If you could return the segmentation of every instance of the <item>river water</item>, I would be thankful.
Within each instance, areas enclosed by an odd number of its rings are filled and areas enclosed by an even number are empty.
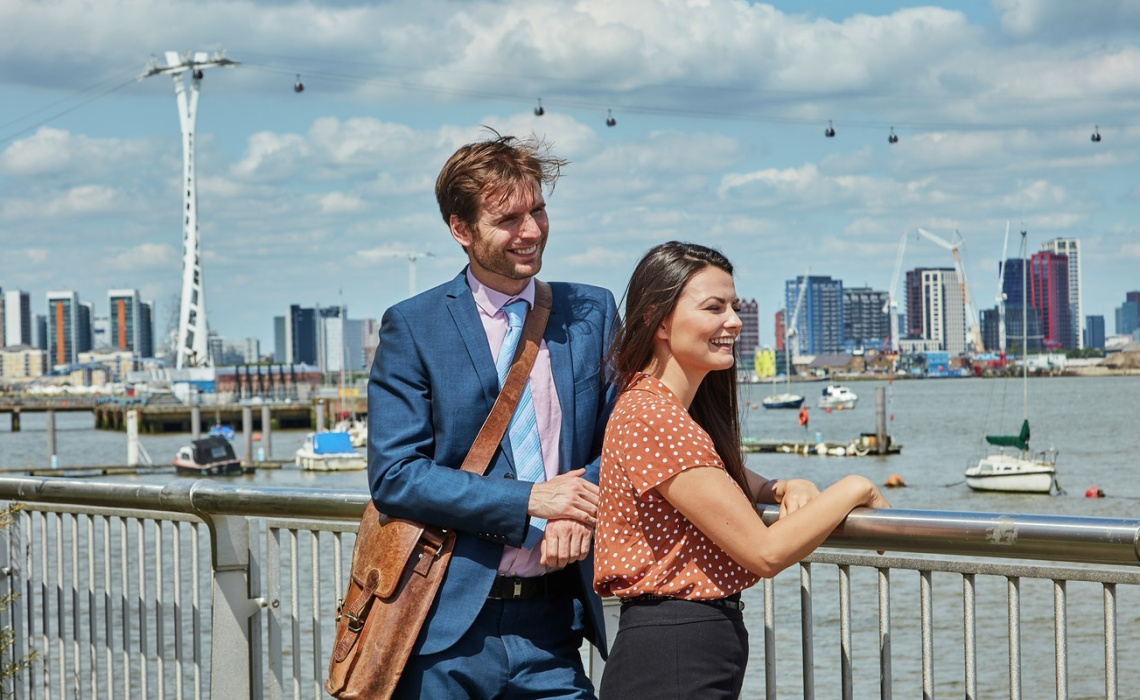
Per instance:
[[[808,431],[798,426],[796,412],[759,409],[761,397],[782,388],[759,384],[743,386],[744,433],[755,437],[844,441],[875,429],[875,388],[887,385],[888,431],[903,448],[900,455],[855,458],[751,453],[748,466],[769,477],[807,477],[823,487],[854,471],[882,484],[891,473],[902,476],[908,487],[886,492],[896,508],[1131,518],[1140,517],[1140,483],[1136,470],[1140,446],[1137,404],[1140,377],[1072,378],[1030,378],[1028,385],[1033,447],[1058,449],[1058,480],[1067,493],[1052,496],[979,493],[966,488],[961,471],[982,454],[984,433],[1016,433],[1023,416],[1020,379],[943,379],[849,382],[861,399],[856,409],[829,412],[813,407],[823,384],[801,382],[793,386],[813,406]],[[1070,697],[1103,697],[1103,621],[1099,587],[1070,583]],[[1022,589],[1025,697],[1053,696],[1052,595],[1048,582],[1026,581]],[[917,635],[918,579],[897,571],[892,579],[893,670],[896,697],[921,696],[921,669]],[[1005,580],[978,582],[979,698],[1009,695],[1005,667]],[[961,696],[961,578],[949,575],[934,575],[938,692]],[[56,416],[57,459],[62,467],[126,462],[125,434],[94,430],[91,414],[63,413]],[[835,567],[816,566],[814,619],[817,698],[838,697],[838,622]],[[878,697],[876,590],[875,572],[852,570],[855,635],[856,697]],[[800,657],[798,570],[794,567],[776,579],[778,666],[781,696],[798,694]],[[11,433],[8,421],[0,416],[0,468],[49,466],[43,414],[24,414],[20,433]],[[364,472],[316,473],[286,467],[223,479],[233,484],[364,490]],[[1120,591],[1121,689],[1140,687],[1140,619],[1136,595]],[[753,646],[745,697],[762,696],[764,679],[762,598],[759,587],[744,594]],[[188,435],[143,435],[140,442],[155,463],[168,463]],[[275,431],[269,458],[289,461],[304,437],[304,431]],[[171,473],[102,477],[141,483],[163,483],[176,477]],[[1103,488],[1106,498],[1084,498],[1090,486]],[[1046,645],[1035,651],[1027,645],[1039,642]]]

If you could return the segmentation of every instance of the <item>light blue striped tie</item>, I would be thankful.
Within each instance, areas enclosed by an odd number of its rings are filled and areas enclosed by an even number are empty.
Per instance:
[[[517,477],[521,480],[537,483],[546,481],[546,477],[531,389],[530,379],[528,378],[510,422],[508,434],[514,457]],[[500,388],[503,384],[514,358],[522,331],[523,319],[527,309],[527,301],[520,299],[503,306],[503,310],[508,316],[509,328],[501,346],[496,362]],[[544,519],[532,517],[523,545],[528,550],[540,542],[546,523]]]

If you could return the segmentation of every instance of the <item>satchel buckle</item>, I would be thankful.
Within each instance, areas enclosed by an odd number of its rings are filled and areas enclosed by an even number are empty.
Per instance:
[[[350,613],[344,613],[343,616],[347,618],[347,629],[353,632],[358,632],[364,627],[364,619],[356,616]]]

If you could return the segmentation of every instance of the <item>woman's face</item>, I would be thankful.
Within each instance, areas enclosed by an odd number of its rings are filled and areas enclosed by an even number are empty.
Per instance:
[[[670,359],[687,373],[728,369],[734,366],[733,348],[742,324],[737,312],[738,301],[732,276],[717,267],[707,267],[688,280],[674,309],[657,330],[658,359]],[[660,357],[663,351],[666,358]]]

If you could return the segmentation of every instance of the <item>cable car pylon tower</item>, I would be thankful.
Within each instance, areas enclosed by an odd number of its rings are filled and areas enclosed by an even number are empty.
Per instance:
[[[219,66],[232,67],[240,64],[227,58],[222,50],[211,55],[204,52],[184,52],[166,51],[166,66],[160,66],[153,56],[138,81],[159,74],[170,74],[174,84],[182,135],[184,171],[183,176],[183,262],[176,358],[176,368],[207,366],[212,364],[208,349],[208,332],[200,252],[197,210],[195,157],[195,136],[197,109],[201,82],[205,69]],[[190,74],[189,89],[185,79],[186,72]]]

